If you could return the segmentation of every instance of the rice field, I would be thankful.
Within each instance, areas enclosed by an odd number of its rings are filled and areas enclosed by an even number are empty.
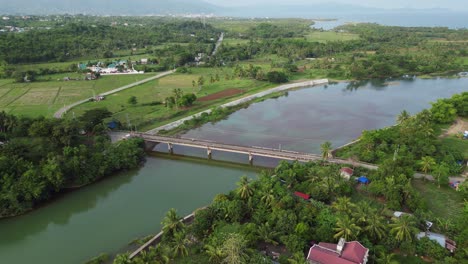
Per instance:
[[[141,75],[103,76],[99,80],[89,81],[80,80],[78,81],[63,81],[62,75],[53,75],[49,76],[50,81],[40,81],[28,83],[16,83],[12,80],[0,80],[0,111],[4,111],[14,114],[28,116],[41,116],[51,117],[53,113],[65,105],[123,86],[149,77],[155,74],[143,74]]]

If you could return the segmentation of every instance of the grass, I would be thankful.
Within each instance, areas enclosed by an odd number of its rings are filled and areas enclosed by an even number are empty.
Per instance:
[[[319,32],[321,31],[315,31],[311,33],[307,35],[306,34],[306,39],[310,41],[316,42],[320,42],[322,43],[332,41],[347,41],[359,39],[359,35],[350,33],[345,33],[329,31]]]
[[[46,116],[50,117],[59,109],[65,105],[80,100],[91,97],[95,94],[99,94],[124,85],[147,78],[154,74],[134,75],[108,76],[102,76],[99,80],[91,81],[62,81],[64,76],[76,77],[71,74],[59,74],[57,75],[51,75],[45,78],[50,77],[51,81],[40,81],[29,83],[16,83],[11,80],[3,80],[0,83],[0,111],[5,111],[9,113],[27,116]]]
[[[439,189],[436,184],[415,179],[412,183],[414,188],[421,194],[423,199],[425,200],[429,210],[437,217],[441,218],[445,218],[449,217],[453,220],[463,208],[463,199],[459,193],[447,186],[442,186]]]
[[[463,156],[465,160],[468,160],[468,140],[466,140],[458,138],[451,136],[452,137],[448,137],[440,139],[442,144],[448,148],[449,149],[457,151],[461,153],[462,153]]]
[[[251,41],[247,39],[231,38],[226,38],[223,40],[223,44],[230,45],[247,44]]]
[[[398,262],[396,263],[414,264],[425,264],[428,262],[426,262],[419,257],[413,256],[405,256],[397,254],[395,256],[395,260]]]
[[[225,75],[232,75],[232,68],[191,68],[191,73],[187,74],[174,74],[109,96],[103,101],[86,103],[75,108],[65,116],[70,117],[75,113],[76,116],[81,115],[84,111],[100,107],[105,107],[114,113],[113,118],[118,120],[124,124],[127,124],[127,117],[132,124],[137,126],[137,129],[143,131],[168,123],[211,107],[219,105],[229,100],[262,90],[275,85],[250,79],[244,79],[224,80]],[[197,97],[201,97],[231,88],[242,89],[246,93],[226,98],[221,98],[216,100],[205,102],[196,102],[190,109],[168,109],[162,103],[166,97],[173,95],[173,90],[177,88],[180,89],[185,93],[195,93]],[[196,87],[192,87],[192,81],[197,80],[200,76],[204,77],[205,83],[200,90]],[[136,96],[138,103],[133,106],[128,103],[128,99],[132,96]],[[220,77],[220,81],[214,83],[210,83],[210,76],[215,76],[217,73]]]

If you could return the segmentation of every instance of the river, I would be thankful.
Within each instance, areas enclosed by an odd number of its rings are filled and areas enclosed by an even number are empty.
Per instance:
[[[458,93],[468,90],[468,78],[458,79],[419,79],[390,80],[384,82],[380,80],[349,83],[344,82],[325,86],[320,86],[290,91],[287,96],[267,100],[261,103],[254,104],[247,108],[235,112],[226,119],[214,124],[209,123],[188,132],[183,137],[209,140],[239,145],[256,146],[313,153],[320,153],[320,145],[325,141],[330,141],[334,147],[338,147],[358,138],[362,131],[386,127],[395,124],[396,116],[404,109],[413,114],[430,107],[430,103],[440,98],[446,98]]]
[[[170,208],[177,208],[179,214],[183,216],[210,203],[216,194],[234,189],[241,175],[255,176],[256,172],[246,167],[210,162],[197,162],[184,159],[170,159],[159,157],[148,157],[144,166],[138,170],[120,174],[66,195],[31,213],[18,217],[0,221],[0,263],[11,264],[67,264],[82,263],[103,252],[114,253],[135,239],[159,232],[161,220]]]
[[[156,155],[149,157],[142,168],[110,177],[95,184],[65,195],[45,206],[23,216],[0,221],[0,262],[19,264],[68,264],[81,263],[103,252],[114,253],[123,249],[133,239],[158,232],[163,215],[172,207],[177,208],[181,216],[209,203],[217,193],[231,191],[241,175],[253,176],[257,173],[248,167],[216,162]],[[235,144],[271,147],[292,150],[319,153],[319,144],[329,139],[336,147],[358,137],[363,129],[373,129],[392,125],[397,115],[404,109],[414,113],[428,107],[431,101],[464,91],[468,91],[468,79],[394,80],[385,84],[380,81],[353,83],[339,83],[331,85],[300,89],[289,92],[287,96],[267,100],[254,104],[231,115],[226,119],[214,124],[206,124],[185,134],[184,137],[205,139]],[[212,158],[247,163],[246,155],[228,154],[214,152]],[[175,152],[205,157],[205,151],[174,147]],[[274,165],[274,161],[257,158],[253,161],[258,165]],[[157,147],[161,151],[167,151],[167,146],[162,145]]]

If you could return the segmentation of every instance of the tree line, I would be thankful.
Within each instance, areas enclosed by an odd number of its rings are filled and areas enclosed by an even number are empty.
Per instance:
[[[305,257],[310,246],[309,242],[336,242],[342,237],[348,241],[357,240],[370,250],[368,263],[393,263],[395,256],[392,252],[398,250],[404,254],[427,256],[439,263],[459,263],[466,258],[466,251],[459,250],[453,255],[437,243],[426,238],[418,240],[414,235],[426,229],[427,209],[421,204],[414,208],[413,213],[397,217],[382,204],[370,203],[366,198],[356,202],[350,198],[357,190],[354,182],[346,180],[339,173],[340,166],[323,163],[309,163],[305,164],[283,162],[271,172],[263,171],[255,181],[242,176],[236,189],[226,194],[218,194],[207,208],[197,211],[192,225],[183,224],[175,209],[171,209],[162,221],[163,231],[162,242],[129,261],[128,254],[117,255],[114,264],[131,263],[170,263],[174,260],[178,263],[265,263],[271,263],[271,250],[285,249],[277,261],[281,263],[307,263]],[[468,217],[466,208],[448,227],[443,219],[439,218],[431,230],[443,233],[455,239],[460,249],[468,242],[468,233],[464,224]],[[295,190],[311,195],[311,200],[307,201],[294,195]],[[374,173],[386,177],[399,172],[389,172],[387,168],[383,168]],[[356,173],[375,174],[361,169],[356,169]]]
[[[14,216],[29,211],[42,202],[52,199],[56,194],[66,189],[82,186],[93,182],[118,171],[134,168],[139,165],[144,156],[143,142],[137,139],[125,140],[113,145],[109,140],[103,120],[110,115],[105,109],[90,110],[80,120],[67,120],[19,117],[0,112],[0,217]]]

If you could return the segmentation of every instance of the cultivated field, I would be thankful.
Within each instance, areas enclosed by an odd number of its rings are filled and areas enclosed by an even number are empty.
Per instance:
[[[309,41],[318,42],[339,41],[346,41],[359,39],[359,35],[350,33],[345,33],[330,31],[319,32],[318,30],[307,35],[306,37]]]
[[[152,128],[156,125],[161,125],[202,109],[222,104],[228,100],[261,90],[273,86],[272,84],[249,79],[235,79],[225,80],[225,75],[232,75],[232,68],[191,68],[191,73],[185,74],[175,74],[153,81],[129,89],[112,95],[100,102],[92,102],[84,104],[72,109],[65,117],[72,117],[73,111],[77,117],[85,111],[94,108],[105,107],[114,113],[113,117],[125,124],[127,123],[127,117],[133,125],[137,125],[138,130],[143,130]],[[227,93],[226,96],[218,96],[213,100],[196,101],[194,105],[187,109],[170,109],[165,107],[163,103],[166,97],[173,96],[173,89],[180,89],[185,93],[194,93],[200,98],[223,91],[234,89],[232,88],[244,90],[244,94],[237,93],[233,94]],[[191,84],[193,80],[197,81],[200,76],[204,76],[205,84],[200,88]],[[127,100],[132,96],[136,96],[138,104],[134,105],[130,105]],[[221,80],[210,84],[210,77],[217,74]]]
[[[67,104],[97,95],[103,92],[116,88],[147,78],[153,74],[132,75],[110,76],[102,76],[99,80],[91,81],[63,81],[61,77],[68,74],[54,75],[50,76],[51,81],[41,81],[29,83],[15,83],[11,80],[0,80],[0,111],[27,116],[44,116],[51,117],[55,111]]]

